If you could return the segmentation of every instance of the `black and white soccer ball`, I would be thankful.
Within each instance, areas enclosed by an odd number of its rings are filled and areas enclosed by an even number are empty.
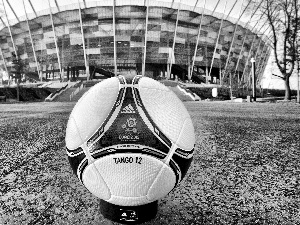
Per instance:
[[[125,206],[135,206],[144,205],[159,200],[168,194],[184,177],[191,163],[194,149],[195,137],[192,121],[184,105],[174,93],[162,84],[150,78],[141,76],[119,76],[104,80],[93,87],[81,98],[75,106],[69,118],[66,133],[66,145],[69,162],[74,172],[84,186],[93,194],[99,198],[116,205]]]

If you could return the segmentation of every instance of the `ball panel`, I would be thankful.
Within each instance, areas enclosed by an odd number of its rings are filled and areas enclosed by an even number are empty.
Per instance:
[[[119,83],[117,78],[112,79],[106,79],[110,82],[105,82],[106,80],[98,84],[88,92],[81,101],[77,103],[73,110],[71,114],[74,118],[76,122],[78,130],[84,142],[91,137],[94,132],[98,129],[109,114],[114,104],[117,99],[119,90]]]
[[[98,171],[94,164],[91,164],[87,166],[82,175],[82,177],[83,183],[88,190],[93,194],[99,198],[104,199],[102,200],[107,200],[111,198],[111,194],[109,188]]]
[[[110,190],[112,195],[116,196],[127,197],[139,197],[146,196],[150,187],[164,164],[163,162],[157,159],[150,156],[136,153],[120,153],[106,156],[97,160],[94,163],[96,167],[108,186]],[[116,204],[116,203],[109,201],[112,203]]]
[[[78,148],[83,142],[77,128],[76,123],[72,115],[69,118],[66,130],[66,135],[65,139],[66,145],[67,148],[72,150]]]
[[[98,89],[109,88],[114,88],[119,85],[118,79],[116,77],[112,77],[104,80],[98,83],[93,86],[86,92],[83,95],[78,101],[74,107],[73,111],[79,104],[80,106],[80,102],[87,98],[85,97],[91,92],[93,92]]]
[[[68,155],[68,160],[72,169],[74,174],[77,176],[77,170],[80,164],[85,158],[85,155],[82,151],[82,153],[76,156],[72,157],[69,157]]]
[[[144,89],[142,88],[148,89],[152,89],[166,91],[170,91],[166,86],[155,80],[151,78],[147,77],[143,77],[139,80],[138,85],[139,83],[139,89]]]
[[[187,172],[191,164],[193,159],[192,157],[188,158],[185,158],[180,155],[177,154],[173,154],[173,155],[169,163],[170,163],[171,166],[172,161],[176,163],[179,168],[180,176],[179,178],[181,179],[177,182],[179,182],[183,179]],[[175,170],[174,172],[176,172]]]
[[[150,188],[148,192],[147,197],[149,200],[150,201],[154,201],[164,197],[165,196],[173,189],[176,182],[176,177],[174,173],[170,167],[166,165],[165,164],[157,176],[155,180]]]
[[[146,109],[150,116],[153,121],[158,127],[172,142],[176,142],[178,138],[184,122],[186,118],[189,118],[189,115],[183,104],[172,91],[168,90],[164,91],[159,88],[155,89],[143,88],[142,86],[139,90],[142,101]],[[161,84],[157,81],[158,88]],[[143,78],[140,80],[143,81]]]
[[[192,122],[190,118],[188,118],[184,121],[183,128],[182,126],[181,132],[176,143],[177,146],[182,149],[186,150],[190,150],[194,148],[195,140],[194,128]]]

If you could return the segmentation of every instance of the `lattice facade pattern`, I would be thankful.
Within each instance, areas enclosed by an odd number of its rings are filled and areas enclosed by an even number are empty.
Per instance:
[[[114,44],[113,17],[115,16],[117,65],[134,66],[143,63],[143,58],[146,27],[146,6],[138,5],[115,6],[115,15],[111,6],[98,6],[81,9],[81,12],[87,59],[89,65],[95,65],[113,71],[114,61]],[[258,74],[262,74],[270,52],[267,42],[248,28],[238,25],[234,34],[235,24],[227,20],[223,21],[221,28],[221,19],[204,13],[201,32],[195,59],[195,67],[210,67],[213,59],[212,67],[224,71],[227,58],[229,57],[226,72],[235,70],[244,80],[248,79],[251,69],[250,57],[256,57]],[[168,64],[170,48],[172,48],[175,32],[176,21],[178,16],[178,24],[174,48],[175,64],[185,67],[192,64],[201,16],[200,10],[194,11],[183,9],[174,8],[150,5],[149,8],[147,34],[146,57],[146,64]],[[72,9],[53,13],[53,19],[62,68],[76,66],[85,66],[82,36],[78,9]],[[34,44],[34,48],[41,71],[59,69],[58,61],[50,15],[48,14],[29,19],[29,25]],[[19,55],[24,61],[28,71],[36,71],[36,65],[26,20],[11,25],[12,39],[7,26],[0,31],[0,45],[3,57],[0,61],[0,66],[4,68],[5,63],[9,71],[9,63],[12,59],[13,47],[12,38]],[[234,44],[228,56],[229,49],[234,36]],[[219,76],[213,69],[212,76]],[[217,38],[220,30],[220,34],[217,42]]]

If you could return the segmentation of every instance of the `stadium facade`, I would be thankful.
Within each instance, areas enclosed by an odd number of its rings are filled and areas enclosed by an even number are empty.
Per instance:
[[[15,20],[5,20],[2,15],[1,19],[3,26],[0,32],[0,66],[4,74],[10,74],[12,69],[12,62],[16,54],[23,62],[26,73],[39,79],[73,79],[79,76],[86,76],[86,79],[92,79],[101,74],[108,77],[125,70],[134,73],[141,74],[158,79],[172,79],[191,80],[195,82],[219,83],[223,84],[228,83],[229,77],[244,85],[251,85],[251,65],[250,61],[252,57],[256,59],[257,85],[259,83],[266,65],[270,52],[268,40],[262,33],[263,29],[224,14],[201,7],[187,5],[176,2],[144,1],[130,1],[126,0],[87,2],[62,6],[50,7],[46,10],[36,12],[32,3],[28,0],[34,13],[28,14]],[[13,12],[15,12],[7,0],[4,9],[5,15],[9,8]]]

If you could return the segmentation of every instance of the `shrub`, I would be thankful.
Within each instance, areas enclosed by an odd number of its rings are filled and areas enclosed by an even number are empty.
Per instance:
[[[20,87],[20,101],[34,101],[43,100],[52,92],[50,91],[45,89],[39,88],[28,88]],[[0,96],[5,96],[9,99],[17,99],[17,92],[16,88],[6,87],[4,88],[0,88]]]
[[[223,87],[217,88],[218,92],[218,96],[215,98],[212,97],[212,88],[214,87],[190,87],[186,89],[188,89],[199,96],[202,99],[206,99],[208,98],[218,100],[230,100],[230,89],[227,87]],[[256,91],[256,97],[259,97],[258,98],[271,96],[276,97],[284,97],[285,95],[285,90],[271,89],[261,89],[257,88]],[[244,88],[240,88],[236,90],[232,90],[233,96],[233,97],[240,98],[247,98],[247,96],[252,96],[252,91],[249,87],[249,89]],[[296,90],[292,90],[291,92],[292,96],[298,95],[297,94]]]
[[[188,89],[199,96],[202,99],[213,98],[212,95],[212,87],[189,87]],[[220,87],[222,88],[218,88],[218,96],[215,98],[213,99],[220,100],[229,100],[230,98],[230,96],[229,89],[225,87]]]

